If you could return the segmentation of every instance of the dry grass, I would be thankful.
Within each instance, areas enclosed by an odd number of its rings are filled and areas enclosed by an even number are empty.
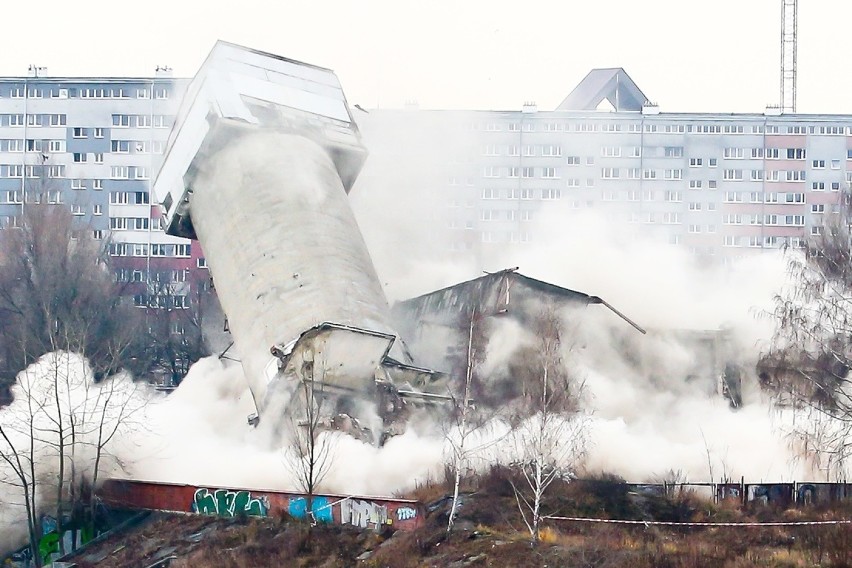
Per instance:
[[[549,522],[542,528],[540,545],[532,548],[516,507],[505,472],[495,469],[465,483],[474,492],[460,512],[459,525],[465,527],[448,536],[446,532],[446,511],[439,510],[429,515],[417,531],[378,534],[349,527],[313,527],[286,519],[221,519],[187,516],[164,517],[141,528],[117,542],[103,544],[108,553],[99,566],[147,566],[171,548],[179,558],[170,565],[175,568],[244,568],[261,566],[399,568],[458,565],[481,566],[572,566],[605,568],[623,566],[642,568],[708,568],[852,566],[852,526],[829,526],[741,528],[678,528]],[[668,497],[628,494],[615,478],[603,476],[598,481],[555,485],[545,506],[549,514],[622,518],[647,514],[703,521],[748,521],[769,513],[745,513],[730,505],[701,502],[688,493]],[[771,519],[792,521],[844,517],[851,512],[848,506],[827,510],[774,511]],[[427,502],[437,501],[448,489],[442,483],[428,483],[416,488],[416,496]],[[95,564],[78,563],[79,568],[89,568]],[[367,559],[356,559],[368,551]]]

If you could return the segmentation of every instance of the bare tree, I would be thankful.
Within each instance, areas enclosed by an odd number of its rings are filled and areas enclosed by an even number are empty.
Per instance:
[[[313,500],[316,493],[333,465],[337,435],[329,431],[329,416],[330,400],[326,392],[324,380],[326,376],[321,349],[316,351],[312,362],[303,367],[303,375],[291,396],[288,413],[291,419],[291,438],[289,446],[285,451],[286,464],[295,476],[298,486],[306,495],[305,515],[314,520]]]
[[[60,534],[67,518],[79,516],[84,476],[87,483],[97,479],[97,471],[91,474],[88,459],[94,454],[98,470],[117,411],[120,419],[127,407],[107,392],[116,384],[103,378],[134,361],[134,345],[140,340],[137,312],[123,302],[110,272],[106,247],[93,238],[90,228],[77,225],[71,212],[63,206],[41,203],[47,194],[31,188],[32,202],[28,204],[16,228],[0,231],[0,352],[8,379],[19,376],[14,395],[19,398],[11,414],[4,415],[2,459],[9,468],[15,486],[20,489],[28,518],[31,546],[39,539],[38,506],[53,506]],[[84,381],[89,369],[71,368],[86,364],[80,359],[73,362],[68,353],[77,353],[90,361],[95,374]],[[39,371],[20,371],[41,360]],[[100,429],[99,441],[91,436]]]
[[[125,377],[109,377],[96,382],[84,356],[56,351],[45,355],[19,375],[14,391],[16,399],[0,416],[0,458],[7,467],[2,468],[6,483],[16,489],[27,513],[31,547],[41,539],[40,513],[48,513],[56,519],[56,531],[60,536],[68,529],[76,535],[76,529],[87,527],[94,531],[94,511],[91,488],[97,484],[99,475],[109,457],[109,445],[120,428],[131,428],[131,417],[142,408],[144,397],[137,397],[138,384]]]
[[[7,506],[23,506],[26,517],[26,529],[30,552],[37,566],[41,566],[39,547],[41,533],[40,529],[38,505],[39,497],[36,474],[37,450],[36,443],[35,418],[39,407],[44,404],[44,400],[36,398],[35,393],[31,387],[30,376],[22,372],[22,377],[18,385],[12,391],[24,401],[17,419],[0,421],[0,461],[6,464],[4,475],[0,480],[4,484],[20,492],[22,503],[7,503]]]
[[[450,465],[453,476],[453,489],[450,510],[448,515],[447,528],[448,533],[452,531],[460,506],[460,493],[462,478],[469,467],[474,456],[497,444],[507,435],[502,426],[508,425],[507,421],[501,420],[500,408],[488,408],[484,405],[477,405],[473,395],[483,389],[479,376],[480,368],[484,360],[488,339],[486,318],[489,314],[478,311],[475,305],[462,315],[462,321],[466,329],[466,351],[463,364],[464,376],[450,394],[452,398],[449,419],[443,422],[445,440],[450,448]]]
[[[168,269],[155,271],[149,275],[145,297],[147,304],[144,315],[146,323],[142,356],[148,368],[140,371],[162,376],[170,383],[176,386],[186,374],[193,363],[210,353],[203,336],[204,315],[212,294],[200,286],[201,282],[188,282],[186,272]],[[178,280],[174,278],[176,273],[182,277]]]
[[[25,210],[19,222],[19,228],[0,231],[0,350],[8,381],[43,354],[59,349],[79,352],[83,347],[97,375],[114,371],[117,366],[129,365],[132,361],[131,346],[141,330],[138,314],[124,302],[109,270],[109,257],[103,244],[93,238],[90,230],[76,226],[73,215],[63,206],[31,204]]]
[[[579,404],[583,383],[570,373],[562,356],[563,351],[570,348],[563,341],[560,319],[553,310],[542,311],[535,324],[536,343],[533,358],[528,350],[524,359],[528,362],[527,373],[519,378],[524,386],[522,417],[512,436],[519,458],[512,466],[519,473],[524,483],[511,481],[518,508],[534,545],[538,543],[543,515],[542,504],[549,487],[557,480],[568,480],[573,473],[573,468],[585,450],[585,421],[579,413]]]
[[[828,461],[840,474],[852,448],[852,393],[849,374],[852,367],[852,239],[852,202],[847,189],[838,195],[838,202],[830,208],[819,234],[810,238],[802,248],[786,247],[787,267],[792,285],[775,298],[774,316],[776,328],[770,350],[761,357],[759,369],[762,385],[775,393],[779,404],[795,408],[798,419],[791,432],[809,456],[820,462]],[[828,464],[817,464],[828,469]]]
[[[471,423],[472,404],[471,397],[473,378],[477,364],[474,358],[479,353],[474,347],[474,341],[476,325],[476,311],[475,306],[471,312],[468,324],[468,338],[464,382],[460,397],[454,397],[454,414],[456,419],[454,425],[458,434],[458,440],[451,435],[444,437],[449,441],[452,451],[452,464],[454,477],[453,494],[448,519],[447,532],[452,531],[459,504],[459,493],[463,468],[470,448],[465,446],[472,431],[470,427]]]

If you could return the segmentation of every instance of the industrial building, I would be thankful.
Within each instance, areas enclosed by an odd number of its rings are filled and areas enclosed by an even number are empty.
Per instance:
[[[430,243],[439,249],[467,255],[542,241],[542,221],[547,216],[568,219],[574,211],[594,211],[614,228],[632,226],[649,233],[656,242],[682,247],[696,254],[730,260],[757,251],[801,244],[808,236],[820,234],[841,193],[852,179],[852,115],[782,113],[776,106],[755,114],[666,113],[653,103],[622,68],[593,69],[555,110],[544,110],[529,102],[519,110],[497,111],[420,110],[415,105],[399,110],[372,109],[355,115],[371,154],[354,192],[377,192],[390,197],[403,190],[423,197],[404,225],[422,225]]]

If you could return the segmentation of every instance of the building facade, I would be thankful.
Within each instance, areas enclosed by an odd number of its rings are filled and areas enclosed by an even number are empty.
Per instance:
[[[556,110],[544,111],[529,103],[517,111],[372,110],[357,116],[371,155],[357,187],[361,192],[380,191],[385,179],[412,186],[434,209],[417,213],[429,226],[430,239],[440,239],[446,250],[466,252],[531,243],[542,237],[538,221],[551,210],[567,217],[573,211],[593,210],[613,226],[638,225],[660,241],[698,254],[730,260],[751,252],[801,244],[809,235],[818,235],[852,177],[852,115],[786,115],[771,107],[761,114],[664,113],[652,104],[621,69],[593,70]]]
[[[190,241],[166,235],[161,229],[159,208],[150,196],[149,188],[159,166],[174,117],[187,80],[173,78],[170,71],[158,69],[155,78],[66,78],[45,76],[44,69],[31,69],[30,76],[0,78],[0,227],[15,227],[27,207],[40,202],[67,206],[78,219],[81,230],[90,231],[94,239],[108,240],[118,282],[124,283],[136,306],[187,308],[193,271],[205,265],[199,248]]]
[[[444,254],[470,255],[491,249],[529,246],[547,237],[541,220],[591,210],[615,226],[639,227],[661,242],[701,255],[730,259],[799,242],[819,233],[852,179],[852,116],[781,114],[776,108],[753,114],[661,113],[622,69],[594,69],[555,110],[540,110],[533,103],[512,111],[421,110],[416,108],[353,110],[370,155],[351,195],[366,234],[373,230],[363,219],[363,210],[381,211],[384,235],[390,229],[406,247],[430,247]],[[203,255],[197,243],[164,234],[150,192],[187,79],[178,79],[162,69],[149,78],[51,78],[38,68],[25,77],[0,77],[0,227],[14,226],[29,203],[44,202],[66,205],[95,238],[108,239],[120,282],[124,283],[137,306],[187,306],[192,281],[208,283]]]

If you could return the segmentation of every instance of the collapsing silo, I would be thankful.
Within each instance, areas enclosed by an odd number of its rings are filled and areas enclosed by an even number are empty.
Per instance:
[[[260,415],[269,407],[272,392],[289,379],[317,381],[348,392],[369,393],[377,381],[391,381],[394,374],[417,377],[425,387],[435,376],[415,373],[401,352],[385,298],[346,196],[367,156],[334,72],[218,41],[190,85],[175,122],[164,162],[154,187],[164,209],[167,233],[200,240]],[[401,353],[392,358],[391,348]]]

